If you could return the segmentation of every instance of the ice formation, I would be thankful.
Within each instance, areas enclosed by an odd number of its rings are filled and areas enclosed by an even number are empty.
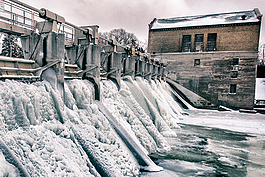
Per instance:
[[[102,114],[94,100],[93,86],[89,81],[83,80],[70,80],[65,82],[65,95],[63,101],[60,95],[49,83],[45,81],[29,84],[21,82],[7,80],[0,82],[0,132],[3,142],[21,165],[20,170],[15,162],[7,158],[4,153],[0,150],[0,176],[17,176],[22,175],[23,170],[31,176],[137,176],[139,173],[139,165],[136,160],[120,138],[104,115]],[[152,153],[159,150],[169,150],[170,146],[163,136],[177,136],[170,128],[178,128],[176,119],[181,116],[178,112],[178,107],[171,96],[165,83],[155,82],[148,83],[140,79],[133,80],[129,77],[121,81],[121,87],[120,91],[111,80],[101,80],[101,98],[102,102],[108,110],[120,124],[131,136],[133,140],[145,154]]]

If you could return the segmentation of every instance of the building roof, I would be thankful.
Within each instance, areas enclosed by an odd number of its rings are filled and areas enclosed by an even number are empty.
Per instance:
[[[254,10],[248,11],[233,12],[227,13],[214,14],[204,15],[193,16],[179,17],[155,19],[148,25],[150,25],[150,29],[161,29],[176,28],[202,26],[219,25],[230,24],[247,23],[258,22],[260,21],[262,16],[258,9],[256,7]]]

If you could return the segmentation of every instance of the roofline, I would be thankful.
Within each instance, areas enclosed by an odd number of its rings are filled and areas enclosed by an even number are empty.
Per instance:
[[[155,18],[148,24],[149,27],[149,31],[153,26],[154,24],[157,20],[157,18]]]
[[[254,22],[237,23],[225,24],[219,24],[209,25],[193,26],[171,27],[164,27],[156,29],[152,29],[156,21],[160,20],[165,19],[165,20],[173,18],[188,18],[204,16],[209,16],[225,14],[241,13],[248,12],[254,12],[259,22],[261,22],[262,18],[263,15],[260,12],[258,8],[254,8],[253,10],[240,11],[236,12],[218,13],[214,14],[198,15],[186,16],[176,17],[162,18],[158,18],[160,19],[155,18],[148,24],[149,28],[149,31],[155,30],[172,29],[178,29],[189,28],[204,27],[219,26],[240,24],[251,23],[256,23]]]
[[[261,14],[258,8],[254,8],[254,10],[253,10],[255,13],[258,19],[261,21],[263,15]]]
[[[257,16],[263,16],[260,12],[258,8],[254,8],[253,10],[246,10],[242,11],[230,12],[221,13],[217,13],[209,14],[211,13],[207,14],[202,14],[186,16],[173,17],[163,18],[154,18],[157,20],[163,19],[178,18],[188,18],[192,17],[207,16],[211,16],[216,15],[227,14],[238,13],[247,12],[254,11]],[[153,21],[150,23],[151,24]]]
[[[261,21],[257,21],[259,22],[253,22],[239,23],[223,24],[209,25],[193,26],[179,27],[165,28],[151,29],[150,27],[149,31],[162,31],[177,30],[189,29],[202,28],[207,28],[222,27],[235,26],[239,26],[254,25],[260,25],[261,23]]]

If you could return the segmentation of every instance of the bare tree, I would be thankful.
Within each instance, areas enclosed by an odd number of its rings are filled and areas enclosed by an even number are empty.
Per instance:
[[[109,32],[100,32],[99,35],[107,39],[111,39],[116,41],[117,42],[121,45],[126,46],[130,46],[130,47],[134,46],[134,48],[138,51],[145,52],[146,49],[144,48],[148,48],[146,46],[147,43],[145,42],[139,41],[137,37],[132,33],[127,32],[125,29],[121,28],[119,29],[114,29]]]
[[[133,41],[138,41],[137,37],[132,33],[126,32],[125,29],[121,28],[119,29],[114,29],[109,32],[99,33],[99,35],[105,38],[114,40],[120,44],[123,45],[129,45],[133,43]]]

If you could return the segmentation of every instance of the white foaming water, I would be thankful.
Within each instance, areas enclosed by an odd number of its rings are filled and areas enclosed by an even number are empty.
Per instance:
[[[97,106],[94,102],[94,96],[93,86],[89,81],[83,80],[71,80],[65,82],[65,101],[62,100],[59,93],[52,88],[48,82],[44,81],[31,84],[27,84],[20,82],[7,80],[4,82],[0,82],[0,134],[5,144],[14,154],[30,176],[137,176],[139,173],[139,166],[131,155],[106,118],[99,110]],[[169,128],[174,128],[178,127],[176,123],[179,116],[177,108],[172,109],[173,100],[167,91],[165,84],[152,82],[151,85],[142,81],[134,81],[129,77],[126,81],[122,81],[120,92],[112,81],[106,80],[101,82],[101,98],[103,103],[139,146],[146,154],[154,152],[158,150],[169,150],[170,146],[163,136],[173,137],[177,135]],[[19,173],[13,162],[4,158],[2,151],[0,151],[0,160],[1,162],[0,175],[4,175],[15,176]],[[139,89],[135,93],[141,93],[141,95],[135,95],[131,90],[135,88]],[[165,91],[158,91],[163,88]],[[143,95],[143,99],[138,97]],[[144,102],[139,104],[139,100]]]

